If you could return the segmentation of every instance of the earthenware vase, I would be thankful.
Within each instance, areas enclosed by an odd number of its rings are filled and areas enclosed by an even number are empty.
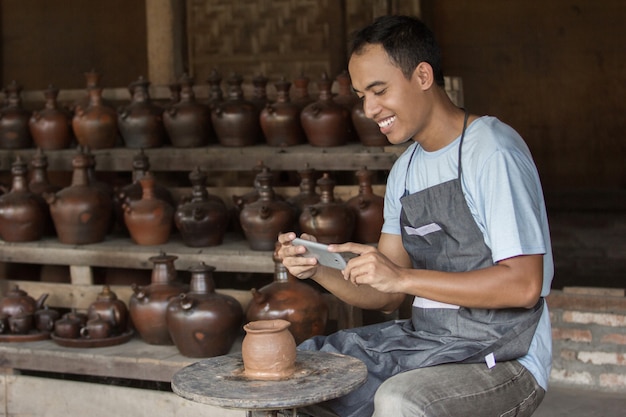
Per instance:
[[[167,307],[171,300],[188,291],[188,286],[177,281],[177,274],[173,263],[178,257],[162,253],[158,256],[148,258],[153,264],[151,283],[146,286],[132,285],[133,292],[129,302],[129,311],[132,323],[141,337],[146,343],[156,345],[172,345],[173,341],[170,336],[166,321]]]
[[[116,110],[111,106],[104,102],[102,96],[103,89],[98,86],[88,88],[89,101],[87,105],[80,104],[75,107],[72,123],[72,127],[78,143],[91,149],[103,149],[112,148],[116,146],[118,139],[118,116]]]
[[[285,78],[281,78],[275,85],[277,92],[277,100],[273,103],[267,103],[265,107],[261,110],[260,119],[261,127],[263,131],[266,143],[271,146],[289,146],[306,143],[306,137],[300,121],[300,114],[301,108],[297,105],[290,102],[289,94],[290,84]]]
[[[43,206],[41,197],[33,193],[28,189],[27,180],[27,164],[18,156],[13,163],[11,168],[12,180],[11,190],[0,197],[0,238],[7,242],[23,242],[40,240],[43,235],[48,217],[46,207]]]
[[[372,186],[372,172],[363,167],[355,173],[359,184],[359,192],[357,196],[353,197],[345,203],[352,208],[355,214],[355,224],[353,236],[354,241],[360,243],[378,243],[384,219],[383,217],[384,197],[374,194]]]
[[[248,322],[244,327],[246,334],[242,343],[242,356],[245,376],[252,379],[267,380],[277,380],[289,378],[295,371],[296,347],[295,341],[289,329],[290,322],[280,319]]]
[[[295,221],[295,213],[292,207],[287,203],[276,198],[272,185],[273,174],[265,167],[262,172],[257,175],[255,179],[256,186],[258,193],[258,200],[244,206],[240,214],[240,223],[249,245],[252,250],[273,250],[279,233],[287,230],[291,230]]]
[[[228,93],[226,99],[221,103],[216,104],[212,110],[211,115],[211,119],[220,144],[224,146],[235,147],[251,146],[257,143],[260,133],[259,111],[256,106],[252,102],[245,99],[241,85],[244,79],[239,75],[234,73],[228,78]]]
[[[233,297],[223,294],[216,293],[212,273],[216,269],[203,263],[190,268],[191,278],[189,292],[183,293],[169,302],[166,315],[167,324],[171,338],[182,355],[189,357],[211,357],[223,355],[229,352],[241,329],[243,313],[240,303]]]
[[[334,101],[344,107],[348,111],[349,127],[349,135],[348,142],[357,142],[359,141],[351,116],[352,109],[356,103],[361,101],[352,89],[350,76],[348,72],[344,70],[336,77],[337,93],[333,98]]]
[[[355,215],[351,208],[343,202],[335,200],[334,193],[335,181],[330,177],[328,173],[324,173],[322,177],[317,182],[321,194],[319,203],[306,207],[300,216],[299,222],[302,232],[310,234],[316,237],[319,242],[327,244],[336,243],[343,243],[350,240],[354,229]]]
[[[163,114],[164,124],[171,143],[174,147],[183,148],[201,147],[213,142],[212,132],[209,107],[197,101],[194,92],[194,80],[186,74],[182,75],[179,81],[181,88],[180,97],[180,101],[170,106]]]
[[[129,148],[154,148],[161,147],[165,141],[166,133],[163,121],[163,109],[152,102],[149,93],[150,82],[142,77],[140,77],[129,85],[129,91],[131,95],[131,102],[126,106],[121,107],[118,112],[118,121],[120,132],[124,141],[125,146]]]
[[[249,303],[246,312],[246,319],[249,321],[283,319],[290,322],[289,330],[294,337],[296,344],[299,344],[310,337],[323,334],[328,316],[328,306],[318,291],[309,285],[290,274],[275,251],[273,256],[275,268],[273,282],[257,290],[252,288],[252,299]]]
[[[309,143],[314,146],[327,147],[340,146],[346,144],[350,135],[350,116],[346,108],[334,101],[331,89],[332,83],[325,72],[318,83],[319,91],[319,96],[318,100],[306,106],[301,113],[301,122]]]
[[[33,112],[29,121],[29,127],[35,146],[41,149],[48,150],[54,150],[68,148],[72,142],[73,138],[73,133],[71,123],[72,118],[70,113],[61,107],[57,102],[57,97],[59,93],[59,89],[51,85],[44,91],[45,102],[44,108]]]
[[[197,167],[188,175],[192,186],[192,191],[190,196],[184,198],[176,209],[174,217],[175,224],[180,233],[185,245],[192,247],[205,247],[219,245],[223,242],[230,216],[226,205],[219,197],[210,195],[206,188],[207,174]]]
[[[14,80],[4,88],[5,100],[5,105],[0,110],[0,149],[21,149],[30,148],[33,142],[29,127],[29,120],[31,116],[31,112],[22,107],[21,92],[23,87]]]
[[[107,321],[111,324],[112,335],[118,335],[128,330],[128,319],[129,313],[126,304],[118,298],[116,293],[112,291],[108,285],[104,285],[102,290],[97,296],[96,300],[90,304],[87,311],[88,319],[94,319],[99,317]]]
[[[95,243],[103,241],[109,229],[113,210],[111,197],[103,190],[90,184],[87,171],[90,163],[89,156],[81,150],[72,159],[73,173],[71,185],[62,189],[56,193],[48,193],[44,195],[48,203],[59,241],[66,244],[84,244]]]

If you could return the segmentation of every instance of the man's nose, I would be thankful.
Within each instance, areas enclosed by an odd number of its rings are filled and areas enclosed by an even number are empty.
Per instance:
[[[380,112],[380,107],[377,101],[374,97],[363,97],[362,101],[363,109],[364,113],[367,118],[374,119],[376,115]]]

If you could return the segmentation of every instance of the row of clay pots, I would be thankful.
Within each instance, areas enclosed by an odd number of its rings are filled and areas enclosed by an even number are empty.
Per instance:
[[[167,242],[174,231],[178,229],[185,244],[192,247],[216,246],[222,243],[230,219],[235,216],[252,250],[273,250],[279,232],[290,230],[312,234],[322,243],[337,243],[352,240],[363,243],[374,243],[378,241],[383,219],[383,198],[372,193],[371,172],[364,168],[356,172],[359,183],[359,194],[346,202],[336,200],[334,196],[335,181],[326,173],[315,182],[315,171],[307,167],[299,172],[301,179],[299,194],[286,200],[276,195],[272,187],[273,175],[268,168],[260,163],[254,182],[254,189],[246,195],[233,197],[236,208],[234,214],[220,198],[209,194],[206,187],[207,173],[196,168],[189,175],[192,186],[191,194],[184,197],[177,205],[166,187],[158,185],[149,170],[149,162],[142,150],[134,158],[132,183],[115,191],[106,183],[95,178],[93,154],[80,147],[72,162],[74,170],[71,185],[62,189],[51,185],[47,179],[45,168],[47,164],[44,153],[38,152],[33,160],[34,172],[29,183],[27,179],[27,164],[18,156],[12,166],[12,186],[10,191],[0,196],[0,238],[12,242],[34,241],[56,232],[59,242],[67,244],[85,244],[101,242],[115,227],[117,222],[137,245],[158,245]]]
[[[170,85],[171,101],[165,105],[159,105],[152,101],[149,94],[149,81],[141,77],[129,85],[131,102],[116,109],[102,97],[103,89],[99,84],[100,76],[96,71],[86,72],[87,94],[85,98],[74,103],[71,109],[64,108],[56,101],[60,90],[52,85],[44,91],[45,103],[43,109],[31,112],[22,107],[21,96],[22,87],[14,81],[5,88],[5,104],[0,110],[0,149],[21,149],[35,146],[45,150],[64,149],[77,143],[95,150],[123,146],[131,148],[153,148],[169,144],[182,148],[199,147],[218,143],[224,146],[237,147],[266,143],[272,146],[288,146],[307,143],[325,147],[343,145],[350,141],[360,141],[367,146],[383,146],[389,143],[376,124],[364,116],[361,102],[350,89],[350,80],[345,72],[337,77],[338,95],[331,92],[332,82],[324,72],[318,83],[319,95],[317,101],[308,95],[308,78],[300,76],[294,89],[296,97],[291,101],[291,83],[283,78],[275,83],[278,98],[271,102],[267,96],[267,78],[261,76],[253,78],[254,96],[248,101],[244,96],[241,76],[233,73],[227,80],[228,87],[225,98],[221,88],[221,76],[214,70],[209,79],[210,100],[205,104],[195,99],[194,80],[185,73],[177,83]]]

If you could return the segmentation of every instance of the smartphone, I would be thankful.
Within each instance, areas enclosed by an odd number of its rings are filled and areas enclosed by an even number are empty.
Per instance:
[[[328,252],[328,245],[298,238],[295,238],[292,242],[293,245],[301,245],[306,247],[307,251],[301,256],[316,258],[321,265],[341,270],[345,269],[347,265],[347,261],[341,253]]]

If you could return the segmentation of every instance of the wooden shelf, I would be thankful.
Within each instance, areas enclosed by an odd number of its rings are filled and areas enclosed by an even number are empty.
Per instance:
[[[273,170],[298,171],[307,163],[317,171],[356,170],[365,166],[370,170],[388,170],[401,152],[406,148],[402,145],[385,147],[366,147],[359,144],[351,144],[335,147],[314,147],[307,144],[281,148],[262,145],[234,148],[224,147],[217,144],[199,148],[184,148],[164,147],[144,150],[150,161],[152,171],[188,171],[197,166],[209,171],[249,171],[261,161]],[[132,171],[132,159],[139,150],[119,147],[92,151],[96,159],[96,171]],[[76,149],[64,149],[45,151],[48,161],[48,171],[72,171],[71,161]],[[29,161],[35,153],[37,149],[21,149],[17,150],[0,150],[0,170],[10,170],[16,154]]]

